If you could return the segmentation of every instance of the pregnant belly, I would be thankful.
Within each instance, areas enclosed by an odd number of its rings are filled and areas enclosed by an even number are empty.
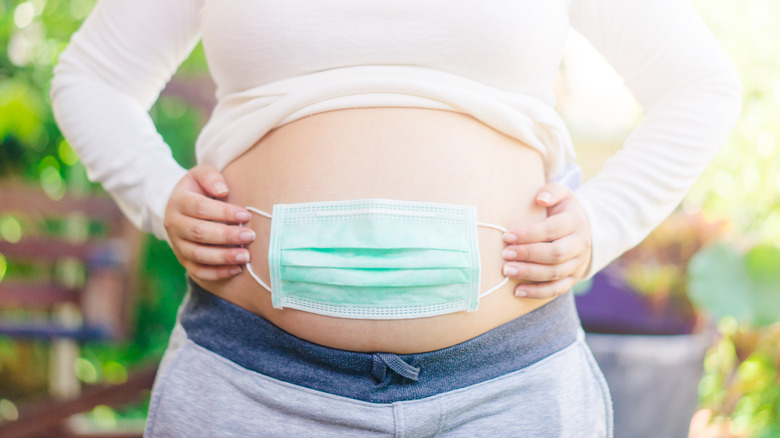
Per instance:
[[[510,228],[543,220],[545,211],[534,205],[534,196],[545,180],[541,155],[537,151],[488,127],[469,116],[447,111],[404,108],[362,108],[326,112],[298,120],[273,130],[223,170],[231,191],[229,202],[271,212],[274,204],[373,198],[444,203],[476,206],[478,221]],[[354,351],[382,351],[402,354],[436,350],[470,339],[539,307],[548,301],[516,298],[513,293],[516,282],[511,281],[481,300],[477,312],[460,312],[423,318],[394,320],[372,320],[336,318],[293,309],[274,309],[271,304],[271,295],[245,271],[229,281],[200,283],[204,288],[267,319],[292,334],[318,344]],[[478,228],[482,292],[502,281],[502,232],[489,228]],[[249,246],[252,269],[262,279],[270,285],[267,253],[271,219],[255,215],[249,225],[257,232],[258,239]]]

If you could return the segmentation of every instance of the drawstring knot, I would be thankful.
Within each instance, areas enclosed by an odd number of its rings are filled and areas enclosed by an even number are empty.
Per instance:
[[[375,353],[373,356],[373,361],[371,373],[374,378],[380,382],[384,382],[386,378],[386,372],[388,368],[403,377],[414,381],[418,380],[421,369],[418,367],[413,366],[403,360],[397,355],[389,353]]]

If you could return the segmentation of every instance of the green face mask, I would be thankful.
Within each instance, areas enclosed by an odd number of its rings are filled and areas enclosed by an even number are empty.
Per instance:
[[[246,209],[272,219],[270,242],[268,255],[271,281],[270,287],[257,276],[247,263],[247,270],[258,283],[272,293],[272,303],[275,308],[292,308],[329,316],[360,319],[396,319],[417,318],[477,309],[480,298],[503,286],[509,278],[480,295],[480,262],[477,238],[477,226],[484,226],[507,232],[503,227],[476,222],[476,207],[445,204],[374,199],[274,205],[272,215],[251,207]]]

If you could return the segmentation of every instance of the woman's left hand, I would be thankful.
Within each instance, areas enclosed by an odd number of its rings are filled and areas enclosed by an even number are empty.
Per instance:
[[[504,236],[504,241],[507,245],[502,254],[506,262],[503,268],[504,274],[512,279],[533,282],[518,285],[515,290],[515,295],[519,297],[536,298],[550,298],[566,293],[587,272],[591,258],[591,234],[590,225],[584,209],[569,188],[560,183],[549,182],[537,194],[535,203],[547,208],[548,217],[541,222],[509,230]]]

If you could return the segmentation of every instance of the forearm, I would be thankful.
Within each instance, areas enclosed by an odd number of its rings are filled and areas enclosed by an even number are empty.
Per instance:
[[[585,36],[617,70],[645,111],[643,120],[625,141],[622,150],[608,160],[599,174],[577,189],[576,194],[586,211],[591,225],[593,250],[591,266],[587,275],[591,276],[625,251],[636,245],[676,207],[718,151],[737,120],[741,106],[741,85],[727,56],[694,8],[687,0],[573,0],[570,14],[573,26]]]
[[[86,169],[90,180],[101,183],[105,190],[111,194],[130,221],[143,230],[152,232],[160,238],[165,238],[165,231],[162,225],[165,206],[173,188],[186,172],[173,158],[170,150],[159,135],[145,110],[126,96],[107,85],[71,71],[59,70],[52,83],[52,101],[55,117],[64,134],[78,154]]]
[[[52,80],[51,97],[55,117],[61,129],[85,166],[90,179],[99,182],[115,199],[122,210],[135,225],[162,238],[166,237],[163,220],[166,205],[174,186],[186,173],[173,158],[170,149],[158,133],[148,113],[149,109],[182,60],[189,54],[199,37],[199,2],[187,0],[105,0],[100,1],[61,55]]]
[[[673,99],[657,104],[648,112],[640,125],[625,142],[623,149],[605,163],[601,172],[578,189],[576,194],[586,211],[592,228],[593,251],[592,264],[586,276],[591,276],[621,254],[639,243],[672,212],[714,157],[733,126],[739,113],[740,88],[734,76],[724,72],[681,92]]]

